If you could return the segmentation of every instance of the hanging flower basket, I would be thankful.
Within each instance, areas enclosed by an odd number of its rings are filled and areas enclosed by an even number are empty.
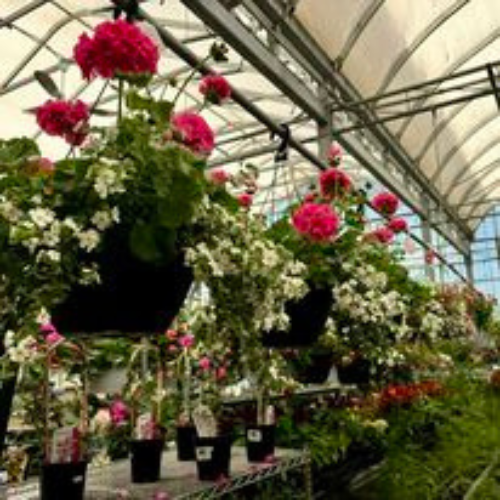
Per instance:
[[[182,306],[192,283],[192,272],[184,263],[183,253],[176,254],[173,259],[163,263],[152,263],[143,261],[134,256],[124,240],[126,235],[111,231],[104,243],[104,248],[98,258],[101,280],[100,284],[93,286],[76,286],[65,301],[53,313],[53,321],[61,331],[97,333],[107,331],[114,331],[138,333],[156,333],[165,331]]]
[[[290,319],[290,326],[289,331],[273,331],[264,333],[262,341],[266,347],[292,347],[309,346],[315,343],[319,336],[323,333],[333,301],[333,295],[331,289],[311,287],[310,291],[301,299],[297,301],[291,301],[286,304],[285,310]]]

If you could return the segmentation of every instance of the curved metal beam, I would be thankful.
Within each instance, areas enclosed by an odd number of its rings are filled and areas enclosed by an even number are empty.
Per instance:
[[[469,182],[475,178],[480,175],[489,175],[490,172],[498,165],[500,165],[500,159],[497,159],[477,171],[473,172],[472,174],[456,183],[454,187],[456,188],[459,186]]]
[[[484,181],[485,177],[483,177],[475,181],[470,185],[460,198],[457,203],[459,207],[474,191],[480,184],[481,186],[481,181],[485,182]],[[473,160],[471,160],[471,164],[472,164],[479,160],[483,156],[491,150],[498,144],[498,139],[489,143],[475,156]],[[486,176],[489,177],[491,172]]]
[[[357,42],[370,22],[382,6],[385,0],[373,0],[360,17],[343,46],[336,60],[339,69],[342,67]]]
[[[482,190],[477,193],[477,196],[486,197],[493,191],[497,188],[500,188],[500,179],[498,179],[490,185],[485,188],[485,190]],[[477,204],[476,206],[472,205],[472,208],[469,210],[465,216],[467,218],[471,217],[474,212],[477,208]],[[495,201],[491,201],[491,205],[496,205]],[[481,206],[485,206],[484,202]],[[486,206],[488,207],[487,203]]]
[[[438,77],[445,78],[452,74],[493,43],[500,38],[500,27],[499,27],[474,46],[465,54],[461,57],[443,73]],[[401,138],[405,133],[415,117],[414,115],[406,120],[396,134],[397,138]],[[414,110],[418,110],[422,108],[428,99],[432,97],[432,94],[431,94],[419,100],[412,109]],[[437,90],[442,84],[438,84],[432,88]]]
[[[419,162],[421,161],[429,149],[439,136],[453,120],[474,101],[470,101],[465,103],[460,106],[457,106],[447,119],[441,121],[431,132],[427,140],[421,149],[416,156],[416,161]]]
[[[436,171],[431,178],[431,182],[436,183],[441,179],[445,171],[450,164],[450,162],[457,153],[468,143],[473,139],[487,127],[496,119],[498,118],[498,111],[495,109],[494,113],[486,116],[469,131],[464,139],[451,148],[441,162]],[[462,169],[452,182],[463,176],[467,169]]]
[[[471,0],[458,0],[437,17],[418,34],[410,45],[401,52],[389,69],[375,94],[382,94],[386,91],[401,69],[410,59],[417,50],[443,25],[464,7]]]

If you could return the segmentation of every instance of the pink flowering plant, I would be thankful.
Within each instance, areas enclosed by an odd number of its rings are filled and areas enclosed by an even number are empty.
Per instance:
[[[165,94],[169,99],[154,99],[148,86],[158,78],[160,49],[156,41],[142,27],[119,19],[100,23],[92,34],[83,33],[73,48],[74,59],[84,79],[103,89],[96,101],[66,100],[48,74],[40,82],[53,97],[36,108],[36,120],[42,132],[68,144],[70,150],[64,159],[46,159],[35,142],[25,138],[0,141],[0,287],[7,303],[0,313],[3,331],[12,330],[24,338],[37,329],[36,318],[42,310],[52,311],[75,288],[82,286],[98,286],[102,278],[99,267],[101,256],[117,243],[139,261],[161,266],[177,256],[207,197],[216,192],[219,200],[232,202],[231,197],[221,195],[223,181],[219,174],[216,185],[206,175],[207,161],[215,146],[215,135],[200,110],[176,110],[188,82],[194,78],[195,72],[181,85],[171,79],[166,83]],[[202,79],[198,90],[206,105],[226,102],[231,96],[230,84],[220,75],[208,75]],[[117,88],[116,111],[100,109],[103,93]],[[105,116],[114,115],[117,121],[106,127],[95,127],[94,116],[98,113]],[[212,58],[220,58],[224,48],[219,45],[211,52]]]

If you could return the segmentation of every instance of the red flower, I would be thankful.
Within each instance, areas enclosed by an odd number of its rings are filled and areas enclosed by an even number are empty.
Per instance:
[[[214,148],[215,144],[214,134],[212,130],[204,119],[199,115],[188,111],[183,113],[175,114],[172,118],[171,123],[174,129],[180,136],[181,141],[194,152],[201,155],[206,156],[210,155]]]
[[[252,205],[253,201],[253,199],[252,195],[246,192],[245,192],[238,195],[237,199],[240,206],[244,208],[248,208]]]
[[[217,168],[209,171],[207,175],[209,181],[215,185],[219,186],[223,186],[224,185],[231,179],[231,175],[221,168]]]
[[[342,157],[342,150],[339,144],[334,142],[335,143],[332,143],[330,147],[327,155],[328,163],[331,166],[336,166],[340,164]]]
[[[352,181],[346,173],[339,169],[332,167],[321,173],[320,178],[320,182],[321,194],[327,199],[331,199],[337,196],[341,196],[352,189]]]
[[[50,100],[38,108],[36,114],[37,122],[41,129],[49,135],[63,137],[69,144],[79,146],[85,140],[88,130],[89,110],[87,105],[80,100],[74,101]]]
[[[387,227],[392,231],[397,234],[397,233],[404,232],[408,230],[408,225],[406,220],[402,218],[393,218],[387,223]]]
[[[338,232],[340,224],[340,218],[336,212],[328,205],[311,203],[305,203],[300,206],[294,214],[292,220],[293,225],[297,232],[308,237],[312,240],[318,242],[325,242],[331,240]]]
[[[199,90],[202,95],[204,95],[206,100],[214,104],[221,104],[231,97],[232,90],[227,80],[223,76],[212,74],[204,77],[201,81],[199,86]]]
[[[92,39],[86,34],[81,35],[77,44],[74,48],[74,58],[86,79],[91,79],[97,76],[105,78],[113,78],[120,75],[151,75],[156,74],[160,54],[158,48],[151,38],[139,29],[136,25],[121,20],[102,22],[96,28]]]
[[[367,234],[366,237],[367,240],[377,242],[383,244],[388,244],[392,242],[394,238],[394,232],[390,228],[386,227],[380,227]]]
[[[399,201],[398,197],[393,194],[389,192],[383,192],[378,194],[373,198],[371,203],[374,208],[379,212],[385,215],[390,216],[394,215],[397,210],[399,205]]]

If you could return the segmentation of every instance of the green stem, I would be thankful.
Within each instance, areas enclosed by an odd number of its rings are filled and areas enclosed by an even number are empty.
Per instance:
[[[173,100],[173,107],[174,107],[185,90],[190,82],[192,81],[195,76],[204,66],[211,58],[211,54],[202,60],[196,65],[188,76],[184,81]]]

